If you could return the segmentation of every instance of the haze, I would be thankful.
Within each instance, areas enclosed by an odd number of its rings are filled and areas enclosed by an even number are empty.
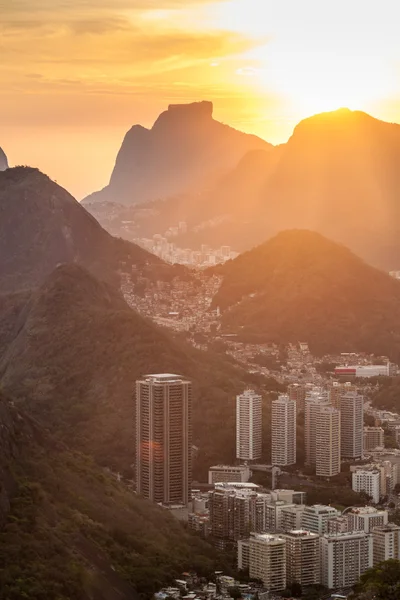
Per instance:
[[[198,0],[1,0],[0,122],[1,141],[12,163],[38,166],[79,198],[107,183],[123,136],[134,122],[149,126],[168,103],[209,99],[215,103],[214,117],[245,131],[255,133],[274,143],[286,141],[297,121],[313,113],[345,106],[366,111],[384,120],[400,122],[400,98],[398,25],[400,16],[400,5],[394,0],[374,1],[260,0],[203,1]]]

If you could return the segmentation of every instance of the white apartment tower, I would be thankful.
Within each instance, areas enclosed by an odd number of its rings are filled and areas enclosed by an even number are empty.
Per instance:
[[[284,466],[296,464],[296,402],[290,399],[288,395],[280,395],[277,399],[272,402],[271,434],[272,440],[272,452],[271,457],[272,465]]]
[[[329,534],[323,535],[320,539],[321,584],[330,589],[348,588],[354,585],[359,579],[362,574],[372,566],[373,562],[373,544],[372,535],[361,532],[347,532],[349,533]]]
[[[190,382],[175,374],[151,374],[136,382],[135,411],[136,438],[135,443],[136,491],[152,501],[166,505],[177,504],[187,505],[190,499],[192,438],[191,427],[191,402],[192,394]]]
[[[286,586],[286,541],[281,537],[276,535],[266,534],[258,534],[250,538],[249,545],[249,574],[251,578],[261,579],[267,591],[276,592],[284,590]]]
[[[306,506],[302,516],[302,529],[321,535],[327,532],[328,526],[328,522],[330,519],[334,519],[340,516],[339,511],[333,507],[326,505],[315,505],[311,506]]]
[[[392,523],[376,527],[375,527],[372,534],[373,540],[373,558],[374,566],[384,561],[391,559],[400,560],[400,527]]]
[[[341,428],[340,415],[340,411],[330,406],[325,406],[320,408],[316,420],[316,475],[322,477],[331,477],[340,473],[341,463],[341,451],[340,434]]]
[[[261,458],[262,450],[262,397],[252,390],[247,390],[237,396],[236,403],[236,455],[237,459],[244,461],[256,460]]]
[[[352,473],[352,489],[356,492],[364,492],[371,497],[374,504],[379,503],[381,484],[381,472],[377,469],[358,469]]]
[[[348,391],[341,395],[340,402],[341,424],[341,455],[345,458],[362,458],[363,454],[364,420],[364,397],[355,391]]]
[[[304,530],[294,530],[287,533],[282,536],[286,541],[286,560],[287,584],[289,585],[295,582],[299,583],[302,587],[318,585],[320,581],[320,539],[318,535]]]
[[[304,430],[305,452],[305,462],[309,465],[316,465],[316,427],[317,417],[322,407],[329,406],[328,400],[321,396],[317,396],[310,398],[306,398],[305,405],[305,425]]]
[[[387,525],[388,521],[388,511],[384,510],[379,510],[370,506],[364,506],[366,507],[354,508],[347,513],[348,525],[348,531],[363,531],[366,533],[372,533],[375,527]]]

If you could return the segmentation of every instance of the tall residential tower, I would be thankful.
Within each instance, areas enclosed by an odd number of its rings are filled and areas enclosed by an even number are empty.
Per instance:
[[[296,402],[290,399],[288,395],[280,395],[277,399],[272,402],[271,436],[272,440],[272,452],[271,457],[272,465],[284,466],[288,465],[292,465],[296,463]]]
[[[244,461],[261,459],[262,449],[262,397],[252,390],[247,390],[237,396],[236,403],[236,455],[237,459]]]

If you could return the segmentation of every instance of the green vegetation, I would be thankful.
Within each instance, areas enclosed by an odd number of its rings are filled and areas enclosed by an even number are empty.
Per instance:
[[[343,246],[330,241],[315,232],[298,230],[284,232],[260,246],[213,270],[224,276],[224,281],[214,300],[214,305],[221,308],[225,331],[240,332],[241,336],[257,336],[259,341],[283,343],[305,340],[309,343],[311,351],[316,354],[352,351],[373,353],[377,355],[388,355],[395,361],[400,360],[400,335],[397,325],[400,321],[400,283],[387,274],[367,265]]]
[[[388,560],[367,571],[361,578],[359,583],[354,587],[354,592],[351,596],[351,600],[398,600],[400,597],[400,562],[397,560]]]

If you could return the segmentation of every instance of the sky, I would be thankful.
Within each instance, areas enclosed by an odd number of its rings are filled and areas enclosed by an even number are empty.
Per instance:
[[[366,111],[383,120],[400,122],[400,44],[399,39],[400,3],[396,0],[204,0],[0,0],[0,142],[12,165],[27,164],[38,167],[80,199],[107,184],[124,134],[135,122],[150,127],[160,113],[170,103],[213,100],[215,118],[247,132],[255,133],[273,143],[286,142],[299,120],[316,113],[345,106]]]

